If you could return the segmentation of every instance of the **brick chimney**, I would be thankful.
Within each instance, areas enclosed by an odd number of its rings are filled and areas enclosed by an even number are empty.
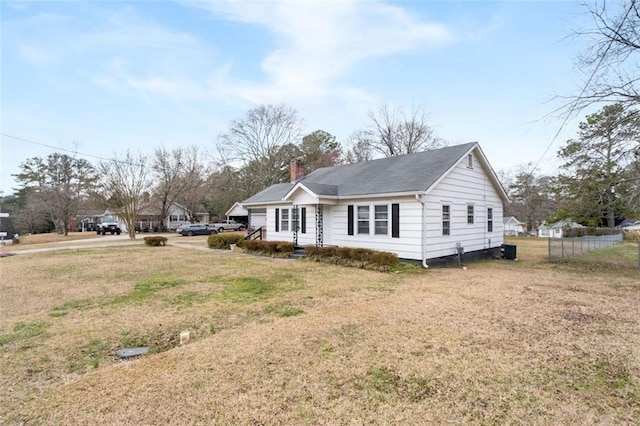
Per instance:
[[[296,159],[294,159],[290,161],[290,182],[293,183],[297,182],[298,180],[304,176],[304,169],[303,164],[300,160]]]

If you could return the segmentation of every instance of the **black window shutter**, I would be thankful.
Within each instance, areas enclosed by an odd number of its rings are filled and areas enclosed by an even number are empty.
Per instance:
[[[348,235],[354,235],[354,207],[353,205],[349,205],[347,206],[348,210],[348,219],[347,217],[348,225]]]
[[[275,232],[279,232],[279,212],[280,214],[279,208],[276,208],[275,211]]]
[[[392,238],[399,238],[400,236],[399,215],[399,204],[392,204],[392,219],[391,217],[392,222],[391,227],[392,225]]]
[[[301,209],[301,233],[306,233],[306,209],[307,208],[303,207]]]

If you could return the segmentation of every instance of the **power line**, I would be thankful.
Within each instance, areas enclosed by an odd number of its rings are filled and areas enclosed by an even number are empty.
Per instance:
[[[0,132],[2,136],[36,145],[42,146],[61,151],[68,152],[73,154],[105,161],[116,162],[128,165],[150,167],[142,164],[137,164],[124,161],[114,158],[108,158],[95,155],[91,154],[83,153],[78,151],[65,148],[31,140],[15,136]]]
[[[570,104],[570,109],[550,142],[547,146],[543,153],[534,166],[530,174],[532,174],[537,168],[566,125],[569,119],[573,114],[578,104],[580,98],[582,98],[592,81],[612,46],[615,39],[610,38],[607,47],[601,55],[596,65],[575,101]],[[627,8],[626,12],[614,32],[618,33],[627,19],[630,13],[633,8],[634,2],[631,2],[630,6]]]

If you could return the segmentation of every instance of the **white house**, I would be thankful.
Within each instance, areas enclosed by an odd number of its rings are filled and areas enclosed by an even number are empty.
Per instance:
[[[291,241],[298,246],[313,245],[322,246],[327,245],[368,248],[396,253],[401,258],[422,261],[426,267],[464,251],[466,260],[499,255],[503,239],[503,203],[508,201],[508,197],[478,143],[474,142],[430,151],[369,161],[360,163],[319,169],[302,178],[298,172],[300,168],[296,162],[292,162],[292,182],[273,185],[244,201],[243,206],[248,209],[265,209],[267,240]]]
[[[525,224],[513,216],[508,216],[503,218],[504,235],[511,236],[517,236],[525,232]]]
[[[184,206],[175,202],[169,206],[168,215],[163,221],[165,228],[173,230],[178,228],[182,225],[189,222],[194,219],[203,223],[208,223],[210,219],[208,211],[204,207],[200,205],[195,212],[191,212]]]
[[[585,226],[568,220],[564,220],[551,224],[547,224],[543,223],[538,229],[538,237],[557,238],[563,238],[563,229],[578,229],[585,228]]]

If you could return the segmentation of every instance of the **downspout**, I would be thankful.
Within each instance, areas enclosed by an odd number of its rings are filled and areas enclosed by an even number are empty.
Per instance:
[[[415,194],[416,200],[422,205],[421,224],[421,252],[422,266],[426,269],[430,268],[426,262],[425,253],[425,244],[426,240],[425,235],[426,232],[425,227],[425,202],[421,198],[421,194]]]

